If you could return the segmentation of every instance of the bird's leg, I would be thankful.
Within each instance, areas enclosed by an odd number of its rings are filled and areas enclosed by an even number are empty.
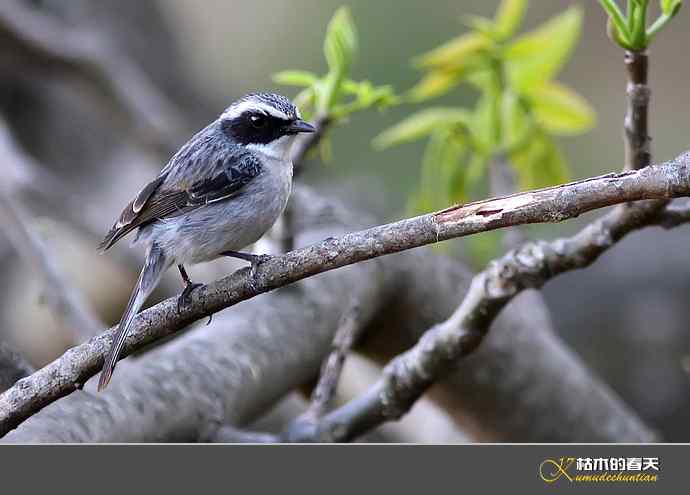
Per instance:
[[[227,251],[220,253],[223,256],[232,257],[247,261],[251,264],[250,273],[250,283],[252,283],[252,286],[255,290],[254,283],[257,269],[261,264],[266,262],[270,260],[272,256],[263,254],[259,255],[235,251]]]
[[[179,297],[177,303],[178,309],[178,313],[182,306],[188,303],[192,292],[197,288],[202,286],[204,284],[198,283],[193,283],[190,279],[183,265],[178,263],[178,268],[181,276],[185,284],[185,288]]]

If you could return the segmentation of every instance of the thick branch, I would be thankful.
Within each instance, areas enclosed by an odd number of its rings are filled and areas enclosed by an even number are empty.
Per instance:
[[[677,197],[690,195],[690,152],[659,166],[617,174],[610,174],[565,185],[457,206],[445,210],[328,239],[274,258],[259,267],[253,281],[248,279],[248,270],[240,270],[232,275],[201,288],[193,293],[189,304],[178,313],[176,299],[169,299],[142,313],[135,320],[123,350],[123,357],[153,341],[169,335],[196,320],[258,295],[317,274],[362,261],[453,238],[520,224],[561,221],[594,209],[628,201]],[[101,367],[105,351],[110,346],[114,328],[107,332],[68,352],[64,356],[22,381],[0,396],[0,433],[5,433],[38,410],[75,389],[75,384],[83,383]]]
[[[332,341],[344,300],[359,297],[363,323],[372,320],[369,311],[377,313],[377,319],[368,325],[373,330],[390,323],[400,332],[419,334],[428,322],[443,320],[467,288],[470,275],[457,263],[424,250],[355,265],[340,272],[307,279],[295,289],[277,291],[247,302],[217,316],[212,327],[202,327],[181,336],[121,370],[105,393],[76,392],[39,412],[6,437],[6,441],[167,441],[197,439],[214,424],[244,425],[284,393],[314,376]],[[559,350],[561,345],[535,318],[527,302],[508,309],[493,332],[492,345],[483,346],[482,359],[474,363],[475,373],[464,372],[454,390],[466,399],[467,413],[482,423],[490,410],[502,426],[526,415],[528,422],[519,429],[527,438],[562,438],[566,441],[589,439],[600,441],[640,441],[651,437],[639,420],[569,354]],[[81,382],[98,371],[109,344],[109,333],[73,349],[54,362],[18,384],[0,399],[0,410],[10,412],[0,425],[4,428],[23,419],[17,412],[29,416],[44,404],[74,390],[73,382]],[[342,221],[351,226],[363,221],[362,214],[353,215],[304,191],[297,190],[300,217],[308,227],[308,237],[298,236],[302,244],[335,232]],[[195,318],[191,313],[177,314],[173,299],[140,314],[126,348],[129,352]],[[244,281],[242,272],[191,295],[200,316],[211,305],[236,297]],[[578,416],[572,419],[573,401],[577,403]],[[602,427],[602,416],[615,428]],[[500,427],[496,434],[505,436],[506,428]],[[333,223],[332,214],[337,213],[338,223]],[[501,407],[506,399],[512,407]],[[422,311],[418,302],[425,301]]]
[[[631,207],[621,206],[588,226],[573,237],[553,241],[529,243],[491,263],[488,268],[475,276],[469,290],[462,303],[450,318],[426,332],[414,347],[394,359],[384,370],[383,377],[363,395],[323,417],[304,440],[349,441],[387,421],[396,420],[406,413],[428,388],[447,374],[460,358],[473,353],[486,336],[493,322],[504,307],[524,289],[539,288],[552,278],[564,272],[589,266],[606,250],[628,233],[642,227],[659,223],[664,226],[674,226],[690,220],[690,209],[676,209],[660,215],[654,203],[642,203]]]

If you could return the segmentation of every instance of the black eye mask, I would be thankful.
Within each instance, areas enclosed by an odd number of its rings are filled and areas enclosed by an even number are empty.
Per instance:
[[[250,144],[267,144],[289,133],[288,129],[290,122],[271,115],[259,112],[246,112],[234,119],[222,121],[221,128],[225,134],[239,144],[245,145]]]

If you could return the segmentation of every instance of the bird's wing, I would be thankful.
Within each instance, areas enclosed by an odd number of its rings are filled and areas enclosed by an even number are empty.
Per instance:
[[[155,221],[173,217],[208,204],[227,199],[240,193],[242,189],[262,172],[261,162],[249,151],[227,150],[221,158],[218,153],[212,153],[204,164],[192,159],[178,165],[179,167],[166,167],[159,177],[145,186],[136,197],[124,210],[99,247],[99,251],[105,251],[120,239],[135,229]]]

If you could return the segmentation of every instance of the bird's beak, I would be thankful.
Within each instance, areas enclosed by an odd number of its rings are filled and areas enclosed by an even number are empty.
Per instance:
[[[316,128],[311,124],[301,119],[296,119],[289,125],[288,130],[292,133],[308,133],[315,132]]]

